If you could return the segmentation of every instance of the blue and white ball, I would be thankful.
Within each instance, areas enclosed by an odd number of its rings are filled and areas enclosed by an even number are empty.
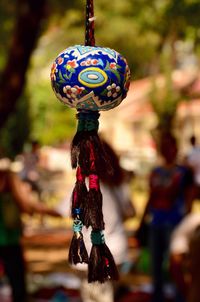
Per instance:
[[[68,48],[58,55],[53,64],[51,70],[51,79],[52,87],[58,99],[65,104],[73,108],[96,111],[103,110],[109,110],[119,105],[125,97],[126,97],[130,82],[130,70],[126,61],[119,53],[114,50],[107,48],[92,46],[83,46],[77,45]]]

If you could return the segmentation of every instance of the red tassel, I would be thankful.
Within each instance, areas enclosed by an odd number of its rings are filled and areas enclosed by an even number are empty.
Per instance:
[[[99,183],[99,179],[97,175],[93,174],[92,174],[90,175],[89,176],[89,190],[86,201],[83,213],[83,221],[84,225],[88,228],[90,226],[94,229],[104,230],[104,223],[102,209],[102,194],[100,190]]]
[[[76,182],[72,195],[72,201],[71,216],[75,219],[77,215],[76,213],[76,209],[81,209],[80,217],[82,221],[82,215],[84,206],[88,191],[85,183],[85,176],[82,172],[80,167],[77,168],[76,177]]]

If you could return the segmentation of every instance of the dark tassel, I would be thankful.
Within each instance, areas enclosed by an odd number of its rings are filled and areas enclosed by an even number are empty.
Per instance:
[[[84,225],[88,228],[90,226],[94,229],[98,229],[103,230],[104,228],[104,223],[102,209],[102,194],[100,190],[99,183],[99,179],[97,175],[93,174],[89,175],[89,190],[85,204],[84,210],[83,213],[83,221]]]
[[[91,235],[91,239],[93,244],[90,255],[88,269],[88,281],[89,283],[97,281],[101,283],[104,283],[105,281],[112,280],[118,280],[119,278],[119,274],[113,257],[109,249],[105,243],[104,236],[102,232],[100,231],[92,231]]]
[[[99,176],[105,174],[112,175],[113,171],[112,167],[97,133],[99,124],[98,120],[99,116],[98,112],[81,111],[77,114],[78,122],[78,127],[77,132],[72,142],[71,149],[71,159],[73,168],[80,167],[83,174],[89,178],[89,191],[86,198],[80,199],[83,197],[78,198],[77,195],[78,188],[75,186],[73,198],[75,201],[72,207],[75,209],[75,218],[77,209],[76,206],[78,200],[78,204],[83,211],[80,217],[86,227],[91,226],[93,230],[91,235],[93,246],[90,254],[88,276],[88,281],[93,282],[98,281],[102,283],[108,280],[118,280],[119,276],[113,257],[109,249],[105,243],[103,235],[101,232],[104,228],[104,223],[102,209],[102,196],[99,184]],[[80,247],[77,241],[76,231],[72,243],[73,247],[70,248],[70,260],[77,263],[82,261],[82,255],[80,258]],[[82,235],[80,230],[78,236]]]
[[[99,174],[107,173],[112,176],[113,171],[111,163],[105,151],[97,132],[98,132],[98,128],[99,124],[98,119],[100,115],[98,112],[80,111],[77,115],[78,122],[78,126],[77,131],[73,139],[71,146],[71,160],[72,168],[76,168],[79,164],[81,167],[83,172],[87,177],[90,173],[90,159],[91,145],[95,156],[95,167]]]
[[[83,236],[81,231],[83,226],[82,222],[77,218],[76,218],[73,225],[74,233],[70,246],[69,251],[69,258],[68,256],[69,263],[73,264],[84,263],[88,263],[88,254],[83,240]]]
[[[99,178],[96,171],[96,154],[92,144],[90,144],[90,153],[89,158],[90,166],[89,173],[90,171],[89,178],[89,190],[87,198],[85,201],[85,204],[83,213],[83,217],[84,225],[87,227],[91,226],[94,229],[103,230],[104,228],[104,223],[102,209],[102,195],[100,190],[99,179]]]
[[[76,178],[76,182],[72,195],[72,207],[71,214],[74,219],[73,227],[74,233],[70,246],[69,253],[69,261],[71,264],[84,263],[82,262],[88,263],[88,256],[83,239],[82,228],[83,227],[82,216],[84,205],[85,200],[87,196],[87,189],[85,183],[85,178],[84,173],[83,175],[80,167],[77,168]]]
[[[101,141],[97,133],[93,132],[86,132],[83,138],[85,137],[85,140],[83,139],[80,145],[80,148],[79,163],[85,172],[87,176],[91,173],[90,167],[91,169],[91,163],[90,159],[91,147],[92,149],[94,154],[96,171],[98,171],[98,175],[107,174],[110,176],[113,174],[113,170],[111,162],[105,151]]]
[[[79,166],[77,169],[76,178],[76,182],[72,195],[72,203],[71,216],[75,219],[77,216],[77,210],[81,209],[81,213],[84,211],[83,210],[85,201],[87,197],[87,188],[85,182],[85,176],[82,174],[81,169]],[[81,214],[80,215],[81,221],[82,219]]]

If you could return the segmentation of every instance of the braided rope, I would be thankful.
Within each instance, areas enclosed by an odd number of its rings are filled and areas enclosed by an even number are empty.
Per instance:
[[[85,45],[88,46],[95,46],[94,29],[94,11],[93,0],[87,0],[86,5],[86,23],[85,40]]]

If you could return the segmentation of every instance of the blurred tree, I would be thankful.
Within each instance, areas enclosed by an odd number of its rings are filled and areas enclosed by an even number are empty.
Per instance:
[[[11,113],[15,110],[15,106],[18,99],[22,93],[24,88],[26,71],[29,63],[30,57],[36,42],[38,36],[38,32],[40,27],[40,22],[44,15],[45,7],[45,0],[36,1],[32,0],[17,0],[17,8],[18,12],[17,15],[16,24],[14,28],[13,38],[10,46],[10,50],[8,56],[7,62],[1,75],[0,82],[0,128],[4,125],[8,118]]]
[[[13,20],[14,20],[16,12],[15,8],[16,6],[16,1],[9,2],[5,0],[1,0],[0,3],[0,18],[1,22],[0,37],[1,41],[0,46],[0,71],[2,71],[5,65],[7,59],[8,53],[8,49],[10,45],[10,33],[12,32],[14,24]]]
[[[172,134],[174,128],[174,124],[176,115],[176,111],[178,104],[182,99],[181,94],[177,92],[173,85],[171,77],[171,73],[169,74],[165,74],[161,86],[157,83],[156,84],[156,80],[153,81],[153,88],[151,93],[150,94],[150,98],[152,106],[153,109],[156,114],[157,118],[157,126],[154,130],[153,128],[152,134],[157,144],[159,144],[160,139],[163,135],[164,133],[168,133]]]

